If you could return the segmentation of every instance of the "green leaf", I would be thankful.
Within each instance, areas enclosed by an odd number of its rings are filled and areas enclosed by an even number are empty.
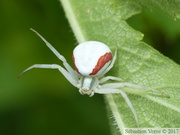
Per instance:
[[[128,18],[139,13],[141,8],[141,7],[133,2],[120,0],[61,0],[65,12],[73,31],[79,43],[90,40],[100,41],[106,44],[114,51],[117,46],[118,48],[118,54],[116,62],[112,70],[107,74],[117,76],[128,82],[139,85],[147,86],[167,93],[171,97],[169,98],[162,95],[150,94],[151,93],[140,94],[137,90],[131,91],[128,95],[137,113],[139,121],[140,127],[169,127],[175,128],[179,127],[180,119],[180,66],[175,63],[174,62],[143,42],[142,43],[143,34],[130,27],[126,22]],[[130,109],[120,94],[109,94],[105,95],[109,110],[109,117],[113,117],[114,121],[110,119],[110,125],[113,134],[118,134],[123,133],[124,128],[133,127],[137,127],[134,117]],[[122,89],[127,92],[127,87]]]
[[[143,6],[148,7],[152,9],[152,8],[156,8],[161,10],[165,13],[172,17],[175,20],[180,18],[180,1],[178,0],[132,0],[130,1],[135,2],[141,4]]]

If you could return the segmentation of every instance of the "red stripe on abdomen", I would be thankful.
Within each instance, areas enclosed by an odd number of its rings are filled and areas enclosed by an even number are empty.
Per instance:
[[[91,73],[88,75],[94,75],[98,73],[104,66],[104,65],[110,61],[111,59],[112,61],[112,53],[110,52],[108,53],[107,53],[100,57],[95,67]]]

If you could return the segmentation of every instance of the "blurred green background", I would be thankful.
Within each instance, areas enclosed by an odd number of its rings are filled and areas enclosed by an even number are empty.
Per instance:
[[[53,63],[62,64],[50,50],[45,45],[39,37],[29,30],[29,28],[33,28],[46,38],[57,50],[67,58],[68,62],[72,65],[71,58],[73,48],[77,45],[77,42],[64,14],[62,7],[58,0],[1,0],[0,3],[0,83],[0,135],[54,135],[58,134],[67,135],[109,135],[110,133],[108,123],[108,119],[106,115],[106,109],[103,97],[104,96],[96,94],[91,98],[80,95],[77,89],[72,86],[57,70],[39,69],[35,69],[28,72],[19,79],[17,77],[21,71],[34,64],[46,64]],[[144,40],[152,45],[165,55],[171,58],[178,63],[180,63],[180,21],[174,21],[169,17],[156,10],[152,12],[147,10],[142,12],[142,14],[135,16],[128,20],[128,23],[136,29],[146,34]]]

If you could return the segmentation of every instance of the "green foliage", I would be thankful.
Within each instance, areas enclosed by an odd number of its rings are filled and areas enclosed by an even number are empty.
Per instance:
[[[151,47],[145,43],[141,41],[143,38],[143,34],[135,30],[127,24],[126,20],[132,16],[141,12],[141,6],[133,1],[115,0],[108,1],[102,0],[85,0],[81,1],[77,0],[61,0],[64,9],[69,22],[78,41],[79,42],[90,40],[100,41],[108,45],[113,51],[118,46],[118,57],[115,65],[109,74],[119,77],[129,82],[140,85],[148,86],[167,93],[171,97],[169,98],[162,95],[157,95],[153,93],[147,93],[140,95],[140,92],[136,91],[133,92],[127,88],[122,89],[130,93],[128,95],[137,113],[141,127],[160,127],[164,128],[167,127],[175,128],[179,127],[180,117],[180,66]],[[137,127],[135,120],[131,111],[125,102],[121,95],[110,94],[105,96],[107,101],[108,107],[111,110],[114,121],[111,121],[112,133],[115,134],[123,133],[123,129],[129,127]],[[179,18],[179,3],[171,2],[172,3],[157,1],[152,1],[150,7],[154,7],[159,8],[173,17],[174,19]],[[147,1],[143,2],[144,6],[150,3]]]
[[[144,6],[153,9],[151,8],[156,8],[161,10],[165,13],[172,17],[175,20],[180,18],[180,1],[178,0],[130,0],[131,2],[135,2]]]

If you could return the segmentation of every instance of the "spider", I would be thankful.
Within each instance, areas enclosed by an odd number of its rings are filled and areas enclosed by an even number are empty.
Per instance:
[[[75,69],[75,70],[68,64],[64,56],[63,56],[44,38],[36,31],[32,29],[30,29],[34,32],[42,39],[50,50],[62,61],[65,68],[59,65],[55,64],[35,64],[24,70],[19,76],[19,77],[25,72],[34,68],[58,69],[71,84],[79,89],[80,94],[85,95],[89,95],[91,98],[95,93],[102,94],[121,94],[130,108],[133,114],[136,121],[137,125],[139,125],[138,118],[135,110],[130,100],[124,91],[119,88],[128,87],[130,87],[138,89],[142,89],[146,90],[157,91],[157,90],[143,86],[133,84],[128,82],[124,82],[124,80],[118,77],[112,76],[104,76],[114,65],[116,59],[117,53],[117,48],[116,50],[113,57],[111,51],[109,47],[103,43],[96,41],[88,41],[81,43],[74,49],[72,57]],[[116,83],[108,82],[107,81],[109,80],[116,81]]]

